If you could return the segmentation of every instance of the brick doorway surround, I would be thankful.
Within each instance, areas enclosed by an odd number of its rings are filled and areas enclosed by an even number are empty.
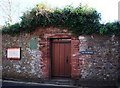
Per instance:
[[[80,72],[79,57],[78,56],[74,56],[75,53],[76,55],[79,51],[79,42],[78,38],[75,37],[69,34],[59,33],[57,34],[44,34],[45,41],[44,44],[45,49],[43,51],[42,49],[43,55],[42,54],[43,62],[42,60],[43,64],[43,69],[42,67],[44,78],[47,79],[51,79],[51,39],[56,38],[67,38],[71,39],[71,64],[70,62],[71,66],[71,78],[78,78],[80,76]]]

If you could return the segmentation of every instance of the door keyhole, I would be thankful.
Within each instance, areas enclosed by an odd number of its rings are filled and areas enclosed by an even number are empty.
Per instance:
[[[66,62],[68,65],[68,55],[66,58]]]

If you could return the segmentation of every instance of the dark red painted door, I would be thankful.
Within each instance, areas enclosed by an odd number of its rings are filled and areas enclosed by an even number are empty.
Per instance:
[[[70,59],[71,57],[71,46],[70,39],[56,39],[52,40],[52,76],[55,77],[70,77],[71,73]]]

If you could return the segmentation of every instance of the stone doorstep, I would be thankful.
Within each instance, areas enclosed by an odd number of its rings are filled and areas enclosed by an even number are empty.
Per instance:
[[[63,85],[69,85],[74,86],[73,82],[74,84],[73,80],[69,79],[51,79],[51,80],[44,82],[50,84]]]

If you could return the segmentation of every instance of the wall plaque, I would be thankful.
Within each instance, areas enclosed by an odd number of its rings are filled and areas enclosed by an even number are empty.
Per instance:
[[[20,48],[8,48],[7,51],[7,58],[12,59],[20,59]]]
[[[91,54],[91,55],[96,53],[94,52],[96,51],[80,51],[80,54]]]

